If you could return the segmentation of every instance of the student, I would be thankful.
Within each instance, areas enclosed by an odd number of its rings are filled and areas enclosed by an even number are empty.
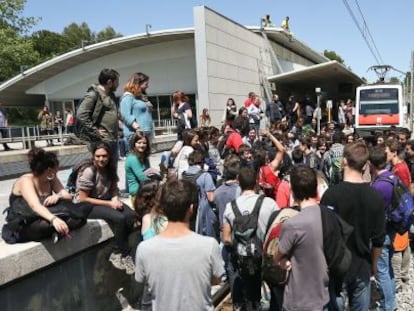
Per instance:
[[[339,214],[343,220],[354,227],[354,231],[348,240],[347,245],[352,253],[352,263],[343,286],[344,290],[336,300],[339,306],[339,310],[344,310],[344,297],[349,296],[350,310],[368,310],[370,302],[371,290],[370,277],[376,275],[378,259],[384,243],[385,233],[384,203],[379,193],[368,185],[363,178],[363,171],[367,169],[369,154],[367,146],[362,142],[345,145],[343,156],[343,170],[344,178],[343,182],[329,187],[322,197],[321,204],[333,207],[335,212]]]
[[[224,271],[218,243],[212,238],[199,235],[189,230],[189,223],[193,215],[193,209],[197,201],[197,188],[193,183],[183,180],[174,180],[165,184],[162,188],[160,199],[160,208],[168,219],[168,224],[165,230],[153,238],[142,242],[138,246],[136,254],[136,267],[135,278],[138,283],[148,282],[154,310],[179,310],[183,311],[202,310],[213,310],[211,291],[211,285],[219,283]]]
[[[68,235],[70,229],[74,229],[79,227],[86,223],[86,218],[90,210],[91,206],[83,204],[76,205],[71,202],[72,196],[64,188],[62,184],[56,175],[59,168],[59,163],[55,153],[48,152],[40,148],[32,148],[28,154],[28,160],[31,172],[23,175],[17,179],[12,188],[9,201],[11,206],[7,209],[6,225],[4,225],[2,234],[5,241],[9,243],[36,241],[49,237],[57,233],[55,243],[61,237]],[[81,214],[75,220],[72,216],[71,211]]]
[[[133,74],[128,80],[124,87],[124,93],[121,98],[120,107],[120,111],[123,121],[123,132],[127,143],[128,143],[133,134],[138,131],[142,131],[151,143],[153,136],[153,126],[152,111],[153,107],[152,103],[148,101],[146,91],[149,85],[149,77],[143,73],[139,72]]]
[[[85,96],[79,105],[76,112],[77,126],[79,137],[89,143],[90,149],[92,149],[94,144],[98,142],[105,141],[110,145],[111,153],[115,155],[113,159],[116,166],[118,155],[118,132],[119,128],[118,117],[118,107],[115,92],[119,85],[119,73],[113,69],[104,68],[100,73],[98,79],[98,84],[94,84],[89,87]]]
[[[168,219],[160,209],[159,202],[160,184],[158,181],[147,180],[142,183],[142,187],[139,188],[134,204],[134,208],[137,216],[138,222],[141,226],[141,234],[144,241],[152,238],[164,231],[168,223]],[[152,303],[150,290],[147,281],[144,286],[143,293],[141,300],[141,311],[152,310]]]
[[[325,305],[329,303],[328,278],[328,269],[323,250],[323,241],[321,212],[317,200],[317,177],[314,170],[302,164],[298,166],[293,167],[290,174],[290,180],[291,188],[295,201],[299,203],[301,212],[295,216],[288,219],[283,223],[280,235],[278,252],[274,260],[278,264],[283,268],[290,271],[290,275],[284,292],[283,305],[283,310],[297,310],[306,311],[323,310]]]
[[[93,164],[80,171],[76,182],[76,192],[74,200],[77,202],[87,202],[93,205],[92,211],[89,215],[88,219],[103,219],[112,225],[112,229],[114,234],[114,242],[109,260],[116,269],[125,270],[127,274],[133,274],[135,269],[134,263],[128,246],[128,236],[132,231],[135,219],[133,211],[119,200],[118,194],[119,190],[117,186],[118,178],[114,162],[112,158],[111,149],[110,145],[104,142],[97,143],[92,151],[93,159]]]
[[[130,145],[129,149],[132,151],[128,155],[125,162],[125,169],[126,179],[128,186],[129,193],[131,197],[132,206],[134,204],[135,196],[140,187],[140,184],[148,178],[146,172],[150,167],[149,157],[151,153],[150,144],[149,140],[143,131],[138,131],[134,134],[133,134],[130,140]]]
[[[382,292],[382,296],[379,302],[381,310],[389,310],[393,311],[395,306],[395,285],[393,269],[391,264],[391,260],[394,251],[392,245],[395,235],[395,230],[389,225],[387,225],[385,239],[381,254],[378,260],[377,271],[375,276],[380,290]],[[386,180],[392,175],[386,168],[387,162],[387,154],[383,146],[379,145],[374,147],[370,151],[370,173],[373,178],[372,182],[372,186],[382,197],[385,208],[384,219],[390,213],[389,209],[391,205],[393,190],[393,186],[391,182]]]
[[[239,307],[243,310],[254,310],[259,309],[261,297],[261,272],[254,275],[248,275],[242,272],[245,268],[238,260],[237,247],[234,247],[233,242],[232,235],[234,223],[236,217],[233,211],[231,202],[226,207],[223,218],[223,225],[222,240],[225,245],[232,248],[231,258],[235,267],[234,286],[233,284],[232,298],[234,307]],[[242,215],[250,215],[253,211],[259,196],[256,192],[257,188],[257,175],[254,170],[247,168],[242,168],[239,173],[238,178],[242,192],[235,202],[237,207]],[[256,234],[259,241],[263,243],[266,228],[271,214],[278,209],[275,201],[265,196],[259,209]]]
[[[193,128],[191,120],[192,120],[193,116],[188,96],[181,90],[177,90],[177,91],[173,93],[172,98],[173,96],[173,104],[171,109],[172,115],[177,121],[177,140],[182,142],[183,138],[183,132],[185,129],[189,129]]]
[[[44,106],[40,112],[39,112],[38,116],[40,132],[41,135],[52,135],[53,133],[54,124],[54,120],[53,116],[49,110],[48,106]],[[47,143],[47,146],[54,146],[53,141],[52,139],[46,139]]]

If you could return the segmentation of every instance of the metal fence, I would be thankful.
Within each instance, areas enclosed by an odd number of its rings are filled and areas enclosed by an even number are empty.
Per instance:
[[[62,142],[73,134],[68,133],[63,130],[62,131],[62,127],[57,128],[57,132],[53,130],[53,133],[45,134],[41,134],[41,130],[38,125],[32,126],[13,126],[0,128],[0,143],[22,143],[24,149],[29,149],[34,146],[35,142],[38,141],[48,140],[49,141],[56,139]],[[155,136],[172,135],[176,132],[176,120],[161,120],[159,121],[154,121],[154,131]]]

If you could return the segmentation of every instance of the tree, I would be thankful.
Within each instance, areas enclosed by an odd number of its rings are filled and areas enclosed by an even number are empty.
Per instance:
[[[32,41],[28,38],[23,38],[18,36],[17,32],[10,28],[6,29],[0,29],[0,42],[2,42],[2,47],[0,50],[0,59],[2,60],[0,63],[0,82],[8,79],[19,73],[21,71],[38,63],[40,58],[38,53],[33,48]]]
[[[22,17],[23,10],[27,0],[0,0],[0,29],[9,29],[14,31],[20,34],[24,34],[28,32],[37,22],[40,18],[28,17]]]
[[[325,48],[324,52],[324,56],[331,60],[335,60],[342,64],[345,64],[343,58],[339,56],[336,52],[327,50]]]
[[[394,76],[392,77],[390,77],[390,83],[400,84],[401,83],[399,78]]]
[[[96,41],[98,42],[102,42],[108,40],[119,37],[122,37],[122,34],[118,33],[110,26],[108,26],[103,30],[97,33],[96,37]]]
[[[38,52],[40,57],[40,61],[44,61],[48,59],[52,58],[65,52],[66,46],[63,36],[60,34],[46,30],[39,30],[41,31],[34,32],[31,37],[33,44],[34,49]]]
[[[90,44],[95,42],[95,35],[90,29],[87,23],[83,22],[82,24],[71,23],[69,26],[65,27],[62,33],[63,38],[65,43],[65,51],[73,50],[81,47],[83,42]]]
[[[32,26],[36,24],[37,19],[33,17],[21,17],[26,0],[0,0],[0,40],[2,47],[0,50],[0,82],[10,78],[20,72],[22,67],[20,66],[29,67],[35,64],[39,61],[39,54],[33,50],[33,45],[30,38],[23,36]]]

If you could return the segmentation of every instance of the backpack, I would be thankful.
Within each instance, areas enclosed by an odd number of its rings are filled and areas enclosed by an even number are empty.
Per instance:
[[[217,149],[221,158],[221,159],[225,159],[229,153],[229,149],[228,149],[225,147],[228,139],[231,134],[232,133],[226,132],[219,141],[217,145]]]
[[[337,184],[343,180],[342,168],[343,152],[339,152],[337,149],[335,153],[335,151],[331,149],[328,152],[330,159],[329,183],[328,184],[333,185]]]
[[[235,216],[233,223],[232,234],[233,251],[236,261],[236,266],[241,276],[250,276],[261,275],[262,259],[262,243],[257,235],[258,219],[261,206],[265,197],[261,194],[257,199],[254,208],[250,214],[241,214],[239,209],[235,200],[231,202],[232,209]]]
[[[393,187],[391,206],[387,208],[386,212],[387,222],[394,228],[396,232],[402,235],[409,230],[411,226],[414,222],[414,203],[413,198],[409,190],[402,183],[398,176],[393,173],[388,176],[379,176],[375,181],[384,181],[390,183]]]
[[[93,87],[89,87],[85,96],[93,96],[94,100],[94,105],[93,109],[89,114],[88,120],[91,120],[91,123],[78,115],[78,111],[84,102],[84,99],[80,102],[76,109],[74,128],[75,135],[81,139],[88,141],[101,141],[102,139],[100,135],[94,129],[94,127],[100,124],[105,110],[101,100],[99,92]]]
[[[283,208],[272,213],[269,219],[268,223],[265,237],[263,243],[263,261],[262,265],[263,273],[263,278],[269,286],[280,286],[286,284],[289,275],[288,271],[283,269],[279,266],[274,264],[274,258],[278,252],[280,234],[283,222],[299,213],[299,210],[294,208]]]
[[[187,173],[185,170],[182,174],[182,180],[186,180],[196,185],[198,193],[198,206],[194,210],[193,218],[190,222],[190,229],[204,236],[209,236],[219,240],[219,231],[220,231],[218,219],[218,213],[215,207],[212,203],[208,201],[207,197],[202,192],[202,190],[197,183],[198,178],[205,174],[210,174],[200,169],[199,171],[193,174]]]
[[[337,295],[341,290],[343,281],[351,265],[352,258],[352,254],[347,245],[347,240],[353,231],[353,227],[340,217],[337,213],[333,211],[332,207],[320,205],[323,240],[323,249],[328,268],[329,278]]]
[[[96,170],[93,165],[93,160],[89,158],[82,160],[74,166],[69,176],[68,177],[67,182],[65,188],[70,194],[74,195],[76,192],[76,183],[79,172],[90,166],[94,169],[93,170],[94,174],[96,174]]]

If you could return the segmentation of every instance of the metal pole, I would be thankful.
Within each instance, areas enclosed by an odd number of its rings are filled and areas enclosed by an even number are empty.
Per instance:
[[[315,91],[317,95],[317,135],[320,135],[320,127],[321,113],[320,104],[321,88],[317,87],[316,86]]]
[[[413,132],[413,112],[414,105],[413,100],[414,98],[413,93],[414,83],[413,79],[414,73],[414,49],[411,54],[411,58],[410,79],[410,108],[409,117],[409,123],[411,126],[411,131]]]
[[[317,117],[317,135],[320,135],[320,130],[321,124],[320,124],[321,119],[321,115],[320,100],[320,94],[318,94],[317,97],[317,112],[318,110]]]

